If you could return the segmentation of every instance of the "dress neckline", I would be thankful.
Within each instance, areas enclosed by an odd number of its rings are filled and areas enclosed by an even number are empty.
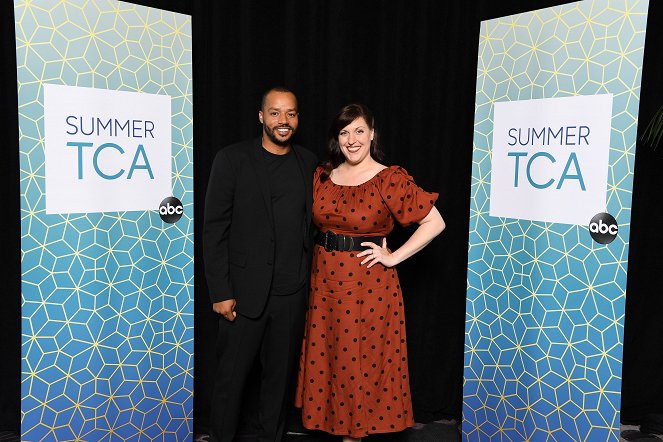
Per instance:
[[[354,185],[344,185],[335,183],[332,179],[331,176],[328,178],[332,185],[339,187],[358,187],[366,184],[371,182],[372,181],[385,170],[389,169],[395,166],[387,166],[379,171],[370,178],[367,180],[361,183]]]

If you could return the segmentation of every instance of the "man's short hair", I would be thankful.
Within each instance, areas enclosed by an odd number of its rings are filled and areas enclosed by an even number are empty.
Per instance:
[[[275,92],[290,93],[296,96],[292,91],[284,87],[278,86],[277,87],[273,87],[268,90],[263,94],[261,99],[260,110],[263,110],[264,108],[265,103],[267,95],[272,92]]]

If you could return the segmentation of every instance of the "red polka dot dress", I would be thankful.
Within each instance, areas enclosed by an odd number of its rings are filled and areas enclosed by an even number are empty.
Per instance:
[[[362,437],[370,434],[402,431],[414,424],[409,386],[403,299],[396,270],[378,263],[369,269],[359,265],[363,257],[356,258],[357,252],[327,251],[316,244],[312,264],[311,287],[305,334],[300,361],[296,406],[301,407],[304,427],[339,435]],[[321,167],[315,171],[313,217],[316,226],[323,232],[330,230],[346,235],[385,236],[393,229],[394,219],[404,225],[419,221],[429,213],[438,195],[422,191],[403,168],[393,166],[382,170],[367,182],[356,186],[335,185],[330,179],[320,181]]]

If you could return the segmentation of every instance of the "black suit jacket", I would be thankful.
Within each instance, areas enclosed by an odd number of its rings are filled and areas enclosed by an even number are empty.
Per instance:
[[[236,311],[248,317],[258,317],[264,308],[269,292],[274,268],[275,242],[274,220],[267,174],[267,167],[260,138],[228,146],[217,153],[212,166],[205,202],[203,245],[205,271],[212,303],[234,298],[237,300]],[[311,239],[312,176],[317,163],[316,155],[295,144],[292,148],[301,170],[306,193],[306,227],[302,233],[302,245],[308,256],[312,246]]]

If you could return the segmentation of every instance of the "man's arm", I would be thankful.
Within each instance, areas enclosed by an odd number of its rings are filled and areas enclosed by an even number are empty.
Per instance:
[[[206,195],[203,232],[203,250],[205,270],[211,301],[215,304],[224,301],[232,301],[232,307],[234,310],[234,300],[229,277],[229,237],[232,217],[233,203],[236,180],[236,176],[231,163],[223,149],[217,154],[212,166]],[[218,313],[223,313],[216,310],[222,306],[214,306],[214,310]],[[224,312],[228,308],[223,308]]]

